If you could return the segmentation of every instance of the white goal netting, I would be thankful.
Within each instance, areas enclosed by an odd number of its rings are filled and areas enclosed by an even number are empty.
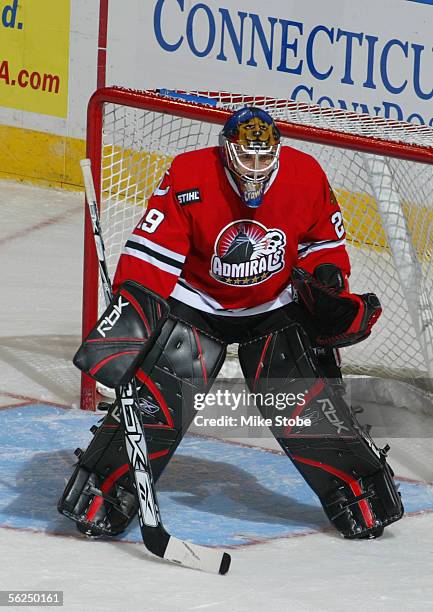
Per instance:
[[[283,138],[283,143],[300,149],[314,156],[324,168],[342,209],[348,238],[348,249],[352,265],[351,290],[358,293],[375,291],[383,304],[383,314],[369,339],[342,352],[345,372],[397,378],[427,387],[433,376],[433,165],[419,162],[416,152],[420,148],[433,151],[433,129],[371,118],[335,110],[297,104],[287,101],[200,92],[199,101],[214,104],[216,108],[238,108],[248,102],[265,108],[277,119],[300,127],[297,137]],[[175,101],[171,113],[107,102],[103,106],[101,174],[101,223],[106,245],[109,269],[113,275],[122,248],[129,234],[142,215],[148,199],[175,155],[185,151],[217,144],[221,125],[200,119],[177,116]],[[341,138],[341,134],[355,137],[350,150]],[[388,141],[390,154],[386,154],[382,141]],[[358,147],[355,141],[357,136],[361,136]],[[375,142],[382,143],[374,151]]]

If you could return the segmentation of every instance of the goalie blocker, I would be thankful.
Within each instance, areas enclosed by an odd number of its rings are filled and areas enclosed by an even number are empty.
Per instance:
[[[305,402],[280,414],[290,419],[297,415],[311,419],[312,425],[306,429],[272,427],[271,431],[284,451],[319,498],[329,519],[343,536],[349,538],[367,538],[379,536],[385,527],[403,516],[403,507],[393,479],[393,474],[386,460],[386,450],[379,450],[357,421],[344,399],[341,385],[335,385],[326,378],[308,337],[301,326],[293,321],[293,310],[285,307],[273,317],[250,317],[237,321],[237,329],[254,324],[255,333],[261,336],[239,343],[239,360],[250,390],[256,393],[298,393],[306,390]],[[181,321],[173,314],[166,320],[152,349],[141,354],[142,363],[135,373],[140,385],[139,397],[155,482],[167,464],[194,415],[192,398],[195,392],[207,393],[225,358],[227,342],[235,340],[226,336],[221,322],[183,307]],[[76,521],[83,531],[92,535],[115,535],[125,529],[137,511],[116,404],[113,404],[99,428],[92,428],[95,435],[86,452],[78,452],[79,461],[59,503],[59,511]],[[273,417],[269,407],[258,405],[259,409],[265,418]],[[96,378],[101,370],[93,365],[87,370]],[[133,310],[123,309],[121,315],[127,317]],[[155,313],[151,299],[146,305]],[[99,343],[88,343],[85,351]],[[105,384],[112,385],[107,379],[105,370]],[[95,362],[88,354],[90,365]],[[116,369],[116,379],[122,378]]]
[[[133,377],[140,363],[153,346],[169,313],[168,303],[160,297],[133,281],[126,281],[121,286],[109,305],[102,315],[93,329],[84,341],[73,360],[74,365],[97,381],[111,388],[119,387],[128,383]]]

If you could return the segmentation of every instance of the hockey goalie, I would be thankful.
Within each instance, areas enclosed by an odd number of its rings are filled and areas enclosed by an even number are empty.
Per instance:
[[[367,339],[382,311],[375,293],[359,295],[349,289],[350,264],[345,247],[345,231],[340,207],[321,167],[312,157],[280,143],[280,134],[271,116],[260,108],[246,107],[233,113],[221,131],[219,145],[178,155],[150,199],[144,215],[124,246],[114,279],[114,298],[109,317],[105,312],[77,354],[75,362],[84,372],[111,388],[135,379],[154,480],[162,474],[194,416],[193,394],[208,392],[224,361],[228,344],[237,343],[240,366],[250,391],[275,394],[305,391],[305,402],[287,409],[286,415],[310,417],[309,428],[270,428],[284,452],[318,497],[331,523],[345,538],[375,538],[382,534],[385,527],[402,517],[403,508],[384,449],[378,449],[346,403],[337,350]],[[117,404],[110,405],[87,450],[78,452],[79,461],[59,503],[59,511],[75,521],[79,529],[86,534],[115,536],[125,530],[138,510]],[[144,352],[140,350],[140,333],[153,341]],[[259,412],[269,417],[269,407],[258,404]]]

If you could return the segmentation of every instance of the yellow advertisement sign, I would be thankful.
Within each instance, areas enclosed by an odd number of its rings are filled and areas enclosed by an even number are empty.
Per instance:
[[[70,0],[0,0],[0,106],[60,117],[67,117],[68,99],[69,36],[70,26]]]

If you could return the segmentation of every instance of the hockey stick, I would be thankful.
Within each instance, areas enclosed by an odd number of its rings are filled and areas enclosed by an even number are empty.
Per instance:
[[[144,431],[138,406],[135,383],[133,381],[127,385],[116,389],[116,397],[120,410],[125,436],[125,443],[131,469],[133,473],[139,506],[138,513],[141,533],[144,545],[148,551],[161,558],[186,567],[221,574],[226,574],[230,566],[231,558],[227,552],[222,553],[214,549],[186,542],[172,536],[163,527],[160,515]],[[101,278],[104,290],[104,295],[107,305],[111,302],[112,290],[106,262],[104,244],[100,226],[97,203],[91,169],[91,160],[85,159],[80,162],[83,175],[87,202],[91,219]]]

